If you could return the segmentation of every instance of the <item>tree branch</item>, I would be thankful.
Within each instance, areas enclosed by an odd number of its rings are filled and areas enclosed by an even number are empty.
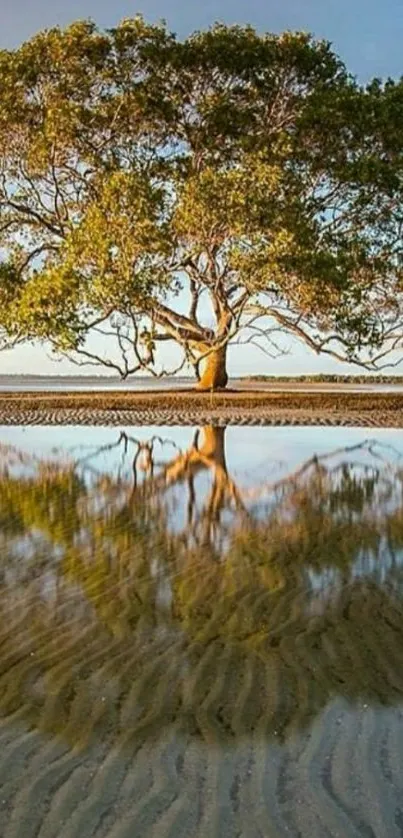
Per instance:
[[[26,205],[18,203],[8,198],[2,202],[4,206],[9,206],[24,215],[28,216],[28,219],[34,219],[39,224],[46,228],[49,232],[61,238],[64,238],[64,232],[62,228],[59,228],[44,218],[40,213]]]
[[[244,313],[253,315],[258,318],[261,317],[271,317],[277,321],[286,331],[296,335],[300,339],[316,354],[325,354],[338,360],[343,362],[347,362],[367,370],[380,370],[389,367],[395,367],[403,362],[403,358],[395,362],[391,362],[378,367],[376,363],[392,351],[390,349],[375,356],[370,360],[366,361],[348,353],[344,354],[327,346],[328,342],[335,340],[344,345],[348,348],[349,346],[342,336],[334,335],[326,337],[321,340],[316,340],[300,325],[301,317],[294,321],[278,310],[271,307],[264,307],[256,305],[248,307]]]
[[[152,300],[152,313],[157,322],[161,321],[161,325],[167,323],[178,332],[183,329],[186,333],[193,335],[193,340],[206,340],[206,332],[196,321],[178,313],[159,302],[155,300]]]

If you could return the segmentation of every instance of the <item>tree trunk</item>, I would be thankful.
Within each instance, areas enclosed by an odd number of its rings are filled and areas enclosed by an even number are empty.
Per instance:
[[[225,443],[225,435],[226,427],[221,427],[208,425],[201,428],[200,435],[200,440],[197,444],[197,449],[200,454],[208,460],[211,460],[212,466],[219,467],[226,472]]]
[[[210,352],[202,362],[202,373],[196,389],[209,391],[213,390],[222,389],[226,387],[228,381],[228,377],[226,369],[227,344],[215,350]]]

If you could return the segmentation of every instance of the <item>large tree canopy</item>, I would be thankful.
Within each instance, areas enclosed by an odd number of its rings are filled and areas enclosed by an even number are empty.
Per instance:
[[[277,333],[291,332],[315,351],[380,369],[403,341],[402,270],[403,82],[374,82],[361,88],[326,44],[302,33],[260,36],[251,28],[217,26],[180,42],[162,26],[150,26],[138,17],[102,33],[90,21],[41,33],[15,51],[0,52],[0,323],[5,345],[38,338],[81,363],[103,363],[125,376],[144,369],[159,370],[157,348],[161,341],[173,340],[183,349],[183,362],[192,364],[203,388],[226,386],[226,351],[229,341],[256,342],[272,356],[282,349]],[[108,355],[107,345],[113,337],[118,354]]]

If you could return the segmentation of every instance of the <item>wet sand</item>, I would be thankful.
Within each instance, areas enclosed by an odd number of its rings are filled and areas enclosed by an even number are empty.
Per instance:
[[[295,392],[284,387],[271,392],[259,390],[233,390],[212,394],[185,390],[124,392],[120,391],[64,392],[0,392],[0,424],[7,425],[61,424],[106,425],[134,424],[139,425],[190,425],[205,424],[228,425],[310,425],[380,427],[403,428],[403,393],[375,393],[349,392],[342,388],[338,391]]]
[[[232,618],[233,612],[208,591],[199,568],[198,587],[188,605],[211,610],[208,636],[188,639],[177,633],[164,637],[150,627],[119,635],[119,619],[115,635],[83,615],[79,602],[70,599],[70,621],[59,619],[64,608],[68,616],[67,592],[61,591],[53,619],[50,608],[19,607],[8,613],[9,629],[0,633],[9,650],[2,655],[0,744],[1,834],[6,838],[219,838],[369,838],[399,838],[402,814],[402,607],[386,603],[372,585],[362,585],[345,592],[327,613],[302,626],[298,592],[256,594],[249,586],[238,592],[238,613],[252,624],[252,638],[227,637],[213,628]],[[273,614],[266,627],[268,642],[259,641],[258,625],[260,613]],[[122,624],[130,607],[119,598]],[[110,595],[116,597],[112,579],[107,579]]]
[[[376,443],[372,447],[375,471],[357,469],[357,448],[293,472],[277,496],[286,515],[245,521],[240,508],[231,543],[216,557],[215,548],[221,525],[202,490],[194,509],[205,510],[199,526],[183,535],[167,524],[164,487],[153,473],[148,492],[132,482],[98,480],[89,492],[61,458],[57,469],[13,451],[0,481],[0,507],[3,513],[0,615],[0,835],[4,838],[388,838],[401,838],[403,821],[403,596],[401,564],[391,551],[402,543],[401,473]],[[220,454],[208,468],[220,488],[231,487]],[[172,468],[184,452],[172,451]],[[309,574],[315,571],[322,584],[312,584]],[[195,547],[197,531],[204,537]],[[320,489],[322,503],[314,503]]]

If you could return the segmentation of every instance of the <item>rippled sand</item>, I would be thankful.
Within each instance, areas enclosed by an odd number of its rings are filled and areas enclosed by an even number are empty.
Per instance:
[[[0,425],[35,425],[72,424],[115,426],[128,425],[180,425],[211,424],[223,426],[232,425],[303,425],[379,427],[403,428],[403,395],[398,392],[355,392],[341,389],[306,392],[289,391],[284,387],[274,392],[241,390],[210,394],[176,390],[141,392],[44,392],[0,393]]]
[[[122,440],[115,459],[130,454],[133,476],[111,476],[60,455],[51,461],[11,447],[4,449],[0,488],[0,835],[6,838],[168,838],[229,838],[353,836],[401,836],[403,832],[403,481],[399,453],[373,441],[305,461],[265,492],[266,506],[255,506],[259,491],[245,493],[231,475],[231,464],[226,461],[224,432],[206,428],[191,448],[168,455],[160,465],[160,450]],[[178,488],[189,509],[186,528],[178,528],[170,492]]]

